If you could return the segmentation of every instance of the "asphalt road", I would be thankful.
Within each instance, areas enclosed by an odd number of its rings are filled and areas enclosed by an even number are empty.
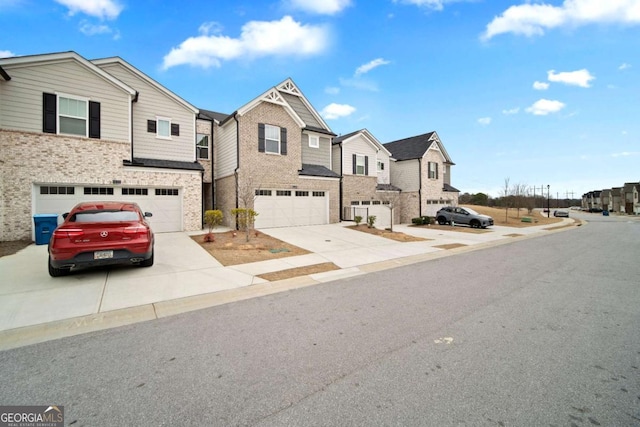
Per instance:
[[[279,426],[421,425],[432,426],[640,426],[640,221],[628,221],[589,215],[590,223],[578,229],[418,264],[135,325],[0,352],[0,404],[64,405],[67,426],[163,425],[223,426],[240,425]]]

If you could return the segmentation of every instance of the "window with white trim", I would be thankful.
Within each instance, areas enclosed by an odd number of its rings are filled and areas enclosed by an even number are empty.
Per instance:
[[[86,137],[88,129],[88,102],[86,99],[74,98],[67,96],[58,95],[58,125],[59,133],[77,135]]]
[[[356,166],[355,170],[357,175],[364,175],[366,174],[365,167],[365,156],[363,155],[357,155],[355,156],[356,160]]]
[[[265,152],[269,153],[280,154],[280,137],[281,133],[279,127],[265,124]]]
[[[209,135],[203,134],[197,134],[197,140],[196,147],[198,159],[209,160]]]
[[[434,162],[428,162],[428,175],[429,179],[438,179],[438,163]]]
[[[384,162],[383,162],[379,160],[377,162],[377,171],[380,172],[384,171]]]
[[[170,131],[171,129],[171,120],[169,119],[161,118],[157,118],[157,123],[156,136],[159,138],[163,138],[170,139],[171,135]]]
[[[319,148],[319,136],[315,135],[309,135],[309,147],[312,148]]]

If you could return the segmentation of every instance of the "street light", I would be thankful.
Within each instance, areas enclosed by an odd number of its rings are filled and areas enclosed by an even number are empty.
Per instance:
[[[547,195],[547,208],[548,218],[550,218],[550,185],[547,185],[548,194]]]

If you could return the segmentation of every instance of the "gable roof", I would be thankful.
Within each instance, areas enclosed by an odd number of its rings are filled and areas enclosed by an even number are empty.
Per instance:
[[[421,159],[433,144],[435,143],[443,154],[446,163],[454,165],[435,131],[387,143],[383,144],[386,149],[392,154],[393,158],[399,161],[415,159]]]
[[[43,64],[61,62],[72,60],[76,62],[86,69],[127,93],[133,98],[136,96],[136,91],[126,84],[100,68],[94,64],[73,51],[62,52],[36,55],[9,57],[0,59],[0,66],[4,65],[17,66],[37,64]]]
[[[219,122],[223,122],[224,120],[230,116],[229,114],[216,112],[214,111],[203,109],[199,109],[200,113],[199,112],[198,118],[201,118]]]
[[[362,136],[369,144],[373,146],[376,151],[381,150],[387,153],[387,155],[391,156],[391,152],[381,143],[369,131],[365,128],[345,135],[339,136],[333,139],[333,144],[338,144],[347,143],[354,138],[358,136]]]
[[[335,135],[295,84],[291,78],[289,78],[268,90],[248,103],[244,105],[227,117],[225,121],[235,114],[243,115],[263,102],[267,102],[282,106],[296,122],[303,129],[335,136]]]
[[[198,114],[199,110],[194,106],[165,87],[144,73],[121,58],[116,56],[117,57],[112,57],[92,60],[90,62],[99,67],[103,65],[118,64],[122,66],[126,69],[163,93],[167,96],[190,110],[195,114]]]

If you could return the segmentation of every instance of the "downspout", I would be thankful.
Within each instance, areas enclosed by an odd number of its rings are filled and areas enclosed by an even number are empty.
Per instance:
[[[419,184],[420,182],[418,194],[419,192],[419,217],[422,217],[422,170],[422,166],[421,159],[418,159],[419,167]]]
[[[137,90],[134,98],[133,98],[131,102],[130,117],[130,129],[131,151],[131,163],[135,162],[134,161],[134,144],[133,123],[133,103],[137,103],[139,95],[139,93]]]
[[[339,190],[339,203],[340,221],[344,220],[344,216],[343,189],[343,181],[344,177],[343,168],[343,149],[342,142],[339,143],[340,157],[339,155],[340,163],[340,181]]]
[[[239,177],[240,147],[239,126],[239,122],[237,118],[237,112],[234,112],[233,117],[236,123],[236,167],[234,171],[235,181],[235,208],[238,209],[239,207]],[[237,231],[239,228],[238,222],[236,216],[236,222],[235,227]]]
[[[212,120],[211,135],[211,142],[210,146],[211,152],[211,191],[212,209],[215,209],[217,205],[215,198],[215,182],[214,169],[215,165],[214,160],[214,135],[215,131],[214,130],[215,120]]]

